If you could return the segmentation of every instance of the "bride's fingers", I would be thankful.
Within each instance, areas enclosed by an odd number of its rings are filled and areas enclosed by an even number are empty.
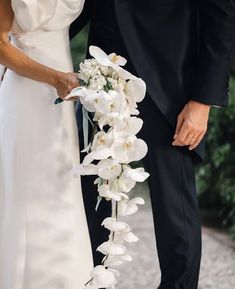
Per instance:
[[[72,100],[74,101],[78,101],[80,99],[77,97],[73,97]]]
[[[79,97],[72,97],[68,99],[64,99],[67,101],[78,101],[79,99]]]
[[[76,73],[61,73],[58,78],[55,86],[58,95],[61,99],[65,100],[66,97],[75,87],[79,86],[79,81]]]
[[[57,89],[57,93],[59,97],[60,98],[64,100],[65,100],[66,96],[71,92],[69,90],[59,89],[61,88]]]

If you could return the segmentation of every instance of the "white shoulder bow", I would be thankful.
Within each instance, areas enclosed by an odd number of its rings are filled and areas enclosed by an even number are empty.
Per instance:
[[[15,15],[15,19],[17,23],[23,31],[34,31],[43,27],[45,28],[54,30],[63,28],[69,26],[80,14],[83,8],[85,0],[12,0],[12,7]]]
[[[12,0],[12,8],[14,12],[16,20],[19,26],[25,31],[33,31],[45,25],[54,15],[56,11],[57,4],[57,0]]]

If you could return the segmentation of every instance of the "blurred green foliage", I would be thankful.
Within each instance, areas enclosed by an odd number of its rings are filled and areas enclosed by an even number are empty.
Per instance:
[[[199,167],[197,175],[200,205],[202,209],[212,213],[213,219],[216,219],[217,225],[221,224],[230,230],[231,235],[235,240],[235,77],[231,81],[231,98],[229,108],[224,109],[213,108],[211,112],[206,150],[206,158],[204,163]],[[75,71],[77,71],[79,67],[79,63],[85,59],[87,48],[87,35],[88,27],[85,27],[71,43],[72,56],[73,56]],[[235,62],[232,71],[235,76]]]
[[[230,84],[231,88],[230,89],[231,94],[230,99],[230,105],[227,109],[221,108],[213,108],[211,112],[206,149],[206,158],[202,166],[199,168],[197,177],[198,181],[199,199],[201,208],[205,210],[206,209],[213,214],[213,218],[223,226],[229,229],[231,235],[235,240],[235,78],[232,78]]]
[[[87,25],[71,42],[71,50],[73,59],[74,67],[75,71],[78,71],[79,68],[79,64],[86,58],[87,44],[88,32],[89,27]]]

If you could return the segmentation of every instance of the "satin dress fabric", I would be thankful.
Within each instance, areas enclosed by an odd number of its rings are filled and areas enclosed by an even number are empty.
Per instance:
[[[71,172],[74,165],[79,164],[79,144],[77,134],[77,128],[73,102],[68,102],[58,105],[54,105],[54,101],[58,97],[55,89],[46,84],[27,79],[8,69],[0,86],[0,289],[82,289],[89,279],[93,265],[90,241],[83,201],[80,178],[75,178]],[[66,72],[72,72],[73,68],[70,51],[68,32],[70,24],[79,16],[83,8],[84,0],[12,0],[12,6],[15,16],[11,34],[11,43],[21,50],[31,58],[47,66]]]

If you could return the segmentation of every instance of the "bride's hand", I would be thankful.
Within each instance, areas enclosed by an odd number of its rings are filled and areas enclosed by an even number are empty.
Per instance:
[[[58,95],[61,99],[65,100],[65,98],[72,90],[74,88],[79,86],[79,81],[76,73],[61,73],[56,77],[55,86]],[[71,98],[68,100],[77,100],[77,98]]]

